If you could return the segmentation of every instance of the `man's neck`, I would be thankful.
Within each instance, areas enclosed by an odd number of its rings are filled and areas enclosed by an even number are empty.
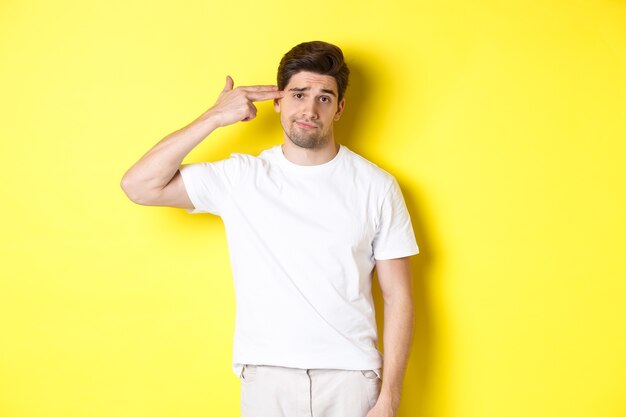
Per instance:
[[[335,143],[334,139],[330,141],[323,148],[309,149],[300,147],[294,144],[287,138],[281,148],[286,159],[295,164],[305,166],[320,165],[330,161],[337,155],[340,145]]]

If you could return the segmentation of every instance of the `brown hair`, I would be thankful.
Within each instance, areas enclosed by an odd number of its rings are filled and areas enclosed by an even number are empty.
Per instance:
[[[279,90],[283,90],[292,76],[301,71],[308,71],[324,75],[329,75],[335,78],[338,90],[338,101],[341,101],[345,93],[348,84],[349,70],[344,60],[343,54],[340,48],[332,44],[321,41],[312,41],[298,44],[285,54],[281,60],[278,68],[277,79],[277,83]]]

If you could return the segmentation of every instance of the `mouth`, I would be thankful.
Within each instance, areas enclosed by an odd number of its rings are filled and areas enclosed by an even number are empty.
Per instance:
[[[312,129],[317,128],[317,126],[313,124],[303,122],[299,121],[295,121],[296,126],[297,126],[304,129]]]

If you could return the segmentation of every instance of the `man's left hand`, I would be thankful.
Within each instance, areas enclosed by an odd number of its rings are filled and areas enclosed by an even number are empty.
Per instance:
[[[396,417],[397,411],[391,405],[391,404],[378,401],[374,406],[367,414],[366,417]]]

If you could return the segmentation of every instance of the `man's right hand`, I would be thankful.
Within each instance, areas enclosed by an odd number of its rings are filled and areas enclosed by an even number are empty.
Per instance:
[[[225,86],[214,105],[200,117],[205,118],[212,117],[218,126],[225,126],[233,124],[240,121],[248,121],[256,118],[257,109],[253,103],[257,101],[262,101],[283,98],[284,91],[279,91],[277,86],[271,85],[241,86],[233,89],[234,84],[233,79],[227,75]]]
[[[170,134],[164,138],[151,149],[125,173],[121,182],[121,187],[130,199],[139,204],[189,208],[193,208],[193,204],[189,198],[183,183],[179,168],[185,156],[217,127],[230,125],[240,121],[247,121],[255,118],[257,110],[253,102],[283,98],[283,92],[273,85],[262,85],[233,88],[233,79],[227,75],[226,84],[213,106],[190,124]]]

